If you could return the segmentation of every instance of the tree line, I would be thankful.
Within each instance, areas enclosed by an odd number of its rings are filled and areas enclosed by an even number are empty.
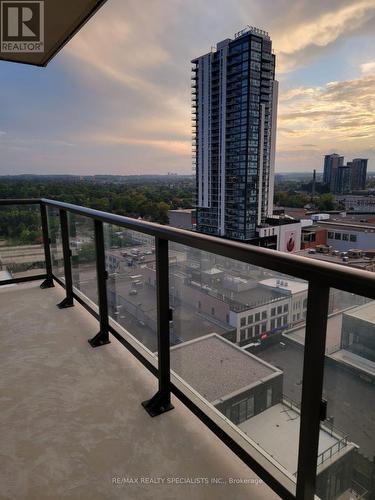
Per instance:
[[[192,179],[174,180],[165,179],[138,183],[114,182],[97,182],[75,179],[69,180],[43,179],[37,178],[28,180],[11,178],[2,178],[0,182],[0,198],[48,198],[126,216],[144,219],[164,224],[168,222],[168,209],[189,208],[193,207],[194,183]],[[28,243],[36,243],[40,241],[41,237],[40,227],[41,225],[38,207],[20,205],[18,206],[0,207],[0,238],[15,242]]]

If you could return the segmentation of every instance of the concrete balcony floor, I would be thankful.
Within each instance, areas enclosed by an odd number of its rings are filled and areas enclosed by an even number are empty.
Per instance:
[[[55,306],[63,297],[63,290],[58,286],[53,289],[41,290],[38,283],[0,288],[0,440],[0,499],[18,500],[83,499],[93,500],[134,499],[270,499],[279,498],[264,484],[229,485],[229,478],[257,479],[255,475],[186,408],[174,398],[175,410],[151,419],[141,406],[141,402],[154,394],[157,380],[115,339],[108,345],[93,350],[86,341],[98,331],[98,322],[78,304],[72,309],[60,310]],[[196,485],[188,482],[199,478],[222,478],[225,484]],[[161,477],[165,482],[145,484],[145,481]],[[179,477],[187,484],[175,484]]]

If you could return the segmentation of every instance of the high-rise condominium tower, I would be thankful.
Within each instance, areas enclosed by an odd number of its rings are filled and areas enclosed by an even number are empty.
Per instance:
[[[329,185],[330,191],[334,192],[336,188],[336,185],[339,167],[342,167],[344,163],[344,156],[341,156],[335,153],[331,154],[325,156],[324,161],[324,165],[323,182]]]
[[[366,186],[367,170],[367,159],[359,158],[354,159],[346,165],[344,165],[344,157],[334,153],[335,154],[325,155],[324,162],[324,167],[323,182],[329,186],[331,192],[337,194],[345,194],[357,190],[364,190]]]
[[[357,158],[352,160],[351,165],[352,163],[351,182],[351,190],[364,190],[366,187],[367,171],[367,167],[368,159]]]
[[[248,240],[254,237],[256,226],[273,213],[274,171],[278,83],[275,79],[275,57],[272,53],[272,44],[268,33],[253,27],[249,27],[235,35],[234,39],[227,39],[218,43],[215,50],[193,60],[192,92],[193,96],[194,157],[196,169],[197,213],[197,230],[206,233],[241,240]]]

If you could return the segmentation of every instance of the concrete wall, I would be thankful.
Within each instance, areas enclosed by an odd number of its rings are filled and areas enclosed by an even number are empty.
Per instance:
[[[325,229],[319,229],[315,231],[314,232],[315,236],[315,240],[313,241],[303,241],[303,238],[304,232],[302,232],[302,236],[301,247],[303,249],[314,248],[318,245],[326,245],[327,243],[327,230]]]
[[[239,408],[237,405],[242,401],[254,398],[254,416],[266,410],[267,408],[267,389],[272,387],[272,398],[271,405],[269,407],[281,402],[282,398],[283,378],[283,374],[281,373],[248,389],[246,389],[242,392],[219,403],[215,404],[216,408],[230,419],[233,423],[237,424],[252,417],[245,417],[245,419],[240,421],[238,417],[239,415]]]
[[[229,305],[221,300],[211,296],[197,288],[194,288],[188,285],[180,284],[182,285],[176,288],[176,297],[184,303],[186,303],[197,309],[197,311],[212,317],[216,318],[224,323],[228,323],[230,310]]]
[[[306,291],[293,295],[291,301],[290,317],[289,322],[291,324],[299,323],[301,321],[305,319],[307,310],[307,296],[308,292]]]
[[[185,284],[184,279],[179,277],[180,276],[172,275],[170,281],[170,287],[175,298],[181,301],[181,303],[189,305],[203,314],[215,318],[224,323],[229,324],[229,305],[225,302],[202,291],[198,288]],[[156,274],[155,270],[148,268],[142,269],[145,282],[152,286],[156,286]]]
[[[169,210],[168,213],[169,225],[178,228],[188,229],[192,229],[193,225],[193,215],[192,211],[182,210]]]
[[[334,227],[327,227],[327,245],[332,245],[333,248],[340,251],[347,251],[351,249],[356,249],[369,250],[375,248],[375,225],[373,232],[364,232],[363,230],[359,231],[354,228]],[[351,235],[355,236],[356,241],[351,241],[350,238]],[[340,240],[335,238],[336,233],[340,234]],[[345,240],[342,238],[347,238]]]
[[[375,324],[358,318],[352,317],[343,313],[342,330],[342,334],[341,347],[367,359],[375,363]]]
[[[345,454],[338,459],[334,460],[331,464],[320,472],[318,470],[316,489],[316,493],[321,500],[335,500],[339,497],[351,487],[353,472],[353,467],[355,448],[351,448],[349,452]]]

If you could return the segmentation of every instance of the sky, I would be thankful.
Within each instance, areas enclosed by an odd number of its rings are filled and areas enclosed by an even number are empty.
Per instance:
[[[0,174],[155,174],[176,173],[191,174],[191,98],[190,93],[191,59],[208,52],[218,41],[229,38],[249,24],[269,31],[277,59],[277,78],[280,82],[276,160],[276,172],[301,172],[322,169],[324,154],[338,152],[349,160],[355,157],[369,158],[369,170],[375,170],[375,0],[141,0],[110,0],[45,69],[0,62]]]

